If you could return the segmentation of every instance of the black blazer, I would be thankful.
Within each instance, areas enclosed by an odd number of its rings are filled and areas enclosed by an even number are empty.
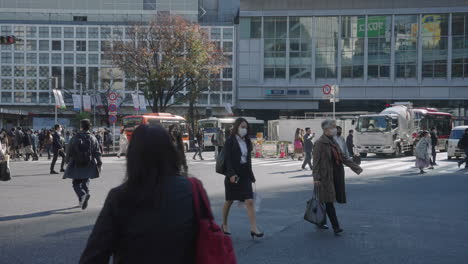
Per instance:
[[[53,145],[53,151],[57,151],[63,148],[64,148],[62,143],[60,134],[58,132],[54,132],[53,135],[53,142],[52,147]]]
[[[114,263],[136,263],[140,264],[153,263],[188,264],[194,263],[195,253],[195,243],[197,228],[192,201],[192,187],[188,178],[181,176],[166,177],[163,192],[163,197],[159,207],[153,206],[151,202],[147,201],[139,203],[135,202],[138,193],[132,193],[123,185],[113,189],[109,192],[102,210],[97,220],[80,260],[79,264],[92,263],[108,263],[112,254]]]
[[[239,173],[241,166],[241,155],[242,155],[240,147],[236,137],[231,135],[226,141],[224,147],[225,162],[226,170],[226,176],[229,177],[236,175],[243,177]],[[251,155],[250,154],[252,150],[252,144],[250,139],[247,135],[245,138],[248,150],[247,161],[247,165],[250,170],[250,176],[252,182],[256,182],[252,169]]]

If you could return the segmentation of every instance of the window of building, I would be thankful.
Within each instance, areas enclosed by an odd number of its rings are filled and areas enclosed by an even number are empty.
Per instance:
[[[219,105],[221,104],[220,99],[220,94],[212,94],[214,93],[210,94],[210,104],[213,105]]]
[[[86,41],[76,41],[76,51],[86,51]]]
[[[37,41],[35,40],[27,40],[26,43],[26,50],[29,51],[33,51],[37,50]]]
[[[214,80],[210,81],[210,90],[213,91],[220,91],[221,89],[221,81],[217,80]]]
[[[228,42],[224,41],[223,44],[223,52],[233,52],[233,42]]]
[[[78,22],[86,22],[87,20],[87,16],[73,16],[73,21]]]
[[[48,53],[40,53],[39,56],[39,63],[42,64],[49,64],[50,62],[50,57]]]
[[[26,89],[29,90],[37,90],[37,81],[34,79],[28,79],[26,82]]]
[[[117,28],[113,28],[113,34],[114,38],[118,39],[122,39],[123,37],[123,28],[119,27],[115,27]]]
[[[211,39],[216,40],[220,40],[221,38],[221,28],[211,28]]]
[[[343,16],[341,26],[341,65],[341,74],[342,78],[363,78],[364,70],[364,41],[365,39],[363,34],[359,34],[358,28],[361,24],[365,26],[365,16]]]
[[[10,92],[2,92],[1,95],[1,102],[4,103],[12,103],[12,93]]]
[[[37,75],[37,67],[33,66],[27,66],[26,69],[26,76],[31,77],[36,77]]]
[[[62,49],[61,45],[61,41],[59,40],[53,40],[52,43],[52,50],[55,51],[61,51]]]
[[[379,78],[390,78],[391,51],[391,38],[392,16],[369,16],[368,19],[367,35],[368,39],[368,79]],[[365,33],[365,25],[360,24],[358,27],[358,34],[362,37]]]
[[[1,76],[7,77],[12,76],[12,66],[1,66]]]
[[[74,68],[72,67],[64,67],[64,85],[65,89],[74,89]]]
[[[228,40],[232,40],[233,38],[233,29],[231,28],[223,28],[223,39]]]
[[[76,30],[76,38],[83,38],[83,39],[87,37],[86,31],[86,27],[77,27]]]
[[[290,79],[311,79],[312,49],[312,17],[289,17],[289,37],[290,43],[289,47]]]
[[[62,38],[62,28],[60,27],[52,27],[51,29],[53,39],[54,38]]]
[[[101,27],[101,38],[104,39],[110,39],[111,37],[111,28],[109,27]]]
[[[324,78],[337,78],[337,65],[338,43],[338,29],[339,25],[338,21],[338,17],[315,17],[314,31],[316,35],[315,63],[315,74],[317,79]]]
[[[247,39],[251,38],[255,39],[257,38],[261,38],[261,33],[262,28],[261,17],[244,17],[240,19],[240,35],[241,39]]]
[[[49,40],[39,40],[39,50],[42,51],[49,51]]]
[[[88,63],[91,64],[98,64],[99,62],[99,54],[89,54],[88,57]]]
[[[74,64],[74,54],[64,54],[64,64]]]
[[[110,55],[108,54],[101,54],[101,64],[110,65],[112,64],[112,59]]]
[[[64,51],[74,51],[74,41],[72,40],[65,40],[64,43]]]
[[[232,77],[232,68],[224,68],[223,71],[223,78],[226,79],[231,79]]]
[[[42,38],[48,38],[50,37],[50,33],[48,32],[50,32],[49,27],[39,27],[39,37]]]
[[[83,84],[83,88],[85,87],[86,81],[86,67],[77,67],[76,70],[76,82],[79,83]]]
[[[401,15],[395,16],[394,32],[395,36],[395,74],[397,78],[416,78],[417,53],[418,39],[418,16],[414,15]]]
[[[223,81],[222,84],[222,90],[226,92],[231,92],[232,90],[232,81]]]
[[[33,26],[27,26],[26,29],[26,36],[29,38],[33,38],[37,37],[37,27]]]
[[[85,54],[76,54],[76,64],[86,64],[86,59],[87,55]]]
[[[99,84],[99,77],[98,79],[99,69],[96,67],[89,67],[88,70],[88,84],[91,89],[98,89],[99,87],[98,82]]]
[[[12,88],[12,80],[8,79],[2,79],[1,82],[2,90],[11,90]]]
[[[61,86],[62,80],[62,68],[56,66],[51,68],[51,72],[52,78],[55,78],[52,80],[52,84],[54,88],[57,87],[59,88],[63,86]],[[56,83],[56,79],[57,77],[58,83]]]
[[[14,79],[14,89],[17,90],[24,90],[24,80],[22,79]]]
[[[90,38],[94,39],[99,38],[99,28],[95,27],[92,27],[88,28],[88,38]]]
[[[7,64],[12,63],[12,54],[9,52],[2,52],[1,55],[1,60],[2,64]]]
[[[37,53],[28,53],[26,56],[26,63],[29,64],[37,64]]]
[[[24,94],[24,92],[14,92],[14,102],[17,103],[25,103]]]
[[[47,66],[40,66],[39,69],[39,76],[42,77],[49,77],[49,67]]]
[[[91,51],[99,51],[99,42],[97,41],[88,41],[88,50]]]
[[[26,93],[25,103],[37,103],[37,93],[29,92]]]
[[[52,64],[62,64],[62,54],[52,54]]]
[[[468,13],[454,13],[452,16],[452,33],[453,37],[452,46],[452,77],[459,78],[468,77]]]
[[[422,16],[421,26],[422,28],[421,32],[422,40],[422,59],[423,63],[422,68],[422,74],[423,78],[447,78],[447,67],[448,45],[448,14],[426,14]]]
[[[8,25],[1,25],[0,28],[1,35],[10,35],[12,31],[12,27]]]
[[[76,37],[74,35],[74,28],[72,27],[64,27],[64,38],[72,38]]]
[[[42,104],[49,104],[50,100],[49,97],[50,93],[46,92],[40,92],[39,95],[39,103]]]
[[[25,49],[25,44],[26,42],[24,41],[22,42],[16,42],[14,45],[14,50],[19,51],[24,51]]]
[[[49,80],[47,79],[43,80],[42,78],[40,81],[39,79],[39,90],[49,90]]]
[[[25,60],[24,59],[24,55],[26,54],[22,53],[15,53],[14,56],[14,60],[15,64],[24,64]]]
[[[227,93],[222,95],[222,99],[223,103],[228,103],[232,104],[232,93]]]
[[[282,79],[286,78],[286,49],[287,27],[287,17],[265,17],[264,20],[264,59],[264,78],[271,78]]]
[[[111,49],[111,42],[109,41],[101,41],[101,51],[105,52],[106,51],[110,51]]]

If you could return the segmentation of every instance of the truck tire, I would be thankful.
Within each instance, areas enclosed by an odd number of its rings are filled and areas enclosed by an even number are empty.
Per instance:
[[[360,153],[361,158],[366,158],[368,153]]]
[[[402,156],[401,147],[400,145],[397,145],[395,149],[395,151],[393,155],[393,157],[398,158],[396,157],[400,157]]]

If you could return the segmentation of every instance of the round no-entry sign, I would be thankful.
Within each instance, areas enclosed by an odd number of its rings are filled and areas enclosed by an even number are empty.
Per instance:
[[[329,85],[327,84],[323,86],[322,90],[325,95],[329,95],[331,93],[332,89],[333,88]]]
[[[109,115],[109,121],[111,124],[115,124],[117,121],[117,117],[115,115],[111,115],[110,117]]]
[[[115,104],[110,104],[108,108],[109,112],[117,112],[117,105]]]
[[[114,92],[110,92],[108,96],[108,97],[110,101],[114,101],[117,100],[118,95]]]

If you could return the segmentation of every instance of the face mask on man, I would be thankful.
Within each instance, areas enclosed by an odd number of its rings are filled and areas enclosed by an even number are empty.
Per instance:
[[[245,128],[239,128],[238,131],[239,136],[243,137],[247,135],[247,129]]]

